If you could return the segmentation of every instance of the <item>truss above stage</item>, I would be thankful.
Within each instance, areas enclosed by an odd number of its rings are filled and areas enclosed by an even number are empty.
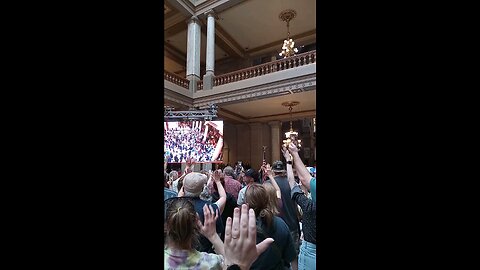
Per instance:
[[[206,120],[210,120],[210,121],[217,117],[218,106],[214,104],[211,104],[208,109],[202,110],[200,110],[192,109],[188,111],[173,111],[171,107],[165,107],[164,113],[164,117],[166,120],[171,119],[195,120],[200,120],[198,119]]]

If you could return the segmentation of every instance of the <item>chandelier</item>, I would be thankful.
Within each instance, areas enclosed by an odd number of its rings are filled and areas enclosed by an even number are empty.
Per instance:
[[[279,53],[279,56],[284,56],[284,58],[289,57],[294,55],[298,52],[297,48],[294,47],[295,42],[290,38],[289,25],[290,20],[294,19],[296,16],[296,12],[291,9],[287,9],[289,10],[285,10],[280,13],[279,18],[283,21],[287,22],[287,39],[284,40],[281,53]]]
[[[293,101],[289,102],[285,102],[281,104],[281,105],[289,108],[290,118],[290,130],[284,134],[286,138],[287,139],[283,140],[284,146],[288,148],[288,146],[292,141],[299,149],[301,146],[301,140],[298,139],[298,132],[297,132],[293,130],[292,117],[292,107],[297,105],[300,103],[297,101]]]

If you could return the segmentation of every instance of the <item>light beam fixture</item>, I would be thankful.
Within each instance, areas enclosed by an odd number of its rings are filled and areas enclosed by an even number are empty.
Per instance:
[[[287,10],[282,11],[279,16],[279,18],[283,21],[287,22],[287,39],[284,40],[281,53],[279,53],[279,56],[284,56],[284,58],[286,58],[295,55],[298,51],[298,49],[294,47],[295,42],[290,37],[289,26],[289,22],[296,17],[296,11],[291,9],[287,9]]]

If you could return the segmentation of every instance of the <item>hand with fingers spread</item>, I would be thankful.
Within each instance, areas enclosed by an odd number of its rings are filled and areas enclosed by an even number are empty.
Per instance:
[[[197,221],[198,226],[199,224],[201,234],[211,241],[217,235],[216,232],[216,220],[218,219],[219,215],[218,210],[216,211],[213,210],[212,206],[205,204],[203,208],[204,216],[204,221],[203,226],[199,218]]]
[[[240,211],[240,209],[235,207],[233,219],[229,217],[227,220],[225,236],[224,250],[225,252],[225,265],[228,266],[235,264],[239,266],[243,270],[249,269],[253,263],[274,241],[272,238],[268,238],[257,245],[256,240],[257,231],[256,226],[256,219],[254,209],[249,210],[247,205],[243,204]]]

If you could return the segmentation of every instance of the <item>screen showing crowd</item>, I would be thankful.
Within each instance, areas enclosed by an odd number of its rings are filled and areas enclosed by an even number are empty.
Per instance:
[[[172,163],[185,163],[190,157],[197,162],[222,162],[223,134],[223,121],[186,121],[184,122],[164,122],[164,156],[165,162]]]

